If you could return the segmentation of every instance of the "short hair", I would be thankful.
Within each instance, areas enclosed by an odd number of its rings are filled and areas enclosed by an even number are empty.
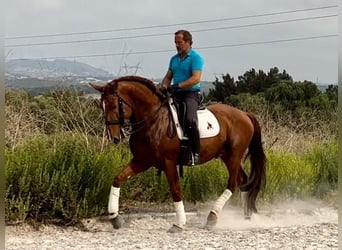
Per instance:
[[[179,30],[175,32],[175,35],[182,34],[183,36],[183,40],[185,41],[189,41],[191,46],[193,42],[192,41],[192,34],[187,30]]]

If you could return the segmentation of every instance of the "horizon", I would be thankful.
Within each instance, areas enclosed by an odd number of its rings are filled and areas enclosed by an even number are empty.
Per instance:
[[[106,72],[112,76],[113,77],[118,77],[122,75],[114,75],[116,74],[110,72],[105,69],[97,67],[95,67],[89,64],[82,62],[74,60],[62,59],[33,59],[25,58],[23,59],[6,59],[5,62],[5,66],[8,62],[13,61],[23,61],[21,60],[28,61],[45,61],[49,62],[60,61],[66,61],[70,63],[78,63],[80,64],[89,66],[97,70],[101,70]],[[334,83],[323,82],[317,81],[314,82],[306,79],[302,80],[299,80],[293,79],[294,82],[298,82],[309,81],[316,84],[317,85],[322,85],[327,86],[332,84],[333,85],[338,85],[338,82]],[[201,82],[215,82],[216,78],[212,79],[202,79]],[[244,75],[243,74],[238,76],[233,76],[228,72],[225,73],[220,75],[221,76],[227,74],[228,74],[234,78],[234,81],[240,76]],[[281,73],[284,70],[292,77],[293,77],[286,69],[281,69],[276,66],[272,66],[278,68]],[[158,80],[160,80],[164,77],[162,76],[158,77],[149,78],[149,79]],[[266,71],[259,69],[253,68],[257,71],[261,70],[265,73],[268,73],[269,69]],[[5,74],[9,74],[7,71],[6,66],[5,69]],[[252,69],[251,67],[250,69],[246,69],[244,73]],[[222,79],[219,76],[218,79]]]

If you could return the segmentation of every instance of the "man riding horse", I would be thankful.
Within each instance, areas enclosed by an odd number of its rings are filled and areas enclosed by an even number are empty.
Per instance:
[[[185,125],[184,129],[190,141],[190,146],[192,154],[191,160],[191,165],[195,165],[200,164],[200,139],[198,127],[198,123],[197,110],[201,99],[200,88],[200,84],[203,68],[203,59],[199,53],[192,49],[192,36],[190,32],[186,30],[180,30],[175,33],[175,44],[178,53],[170,59],[168,71],[162,81],[161,86],[165,89],[170,89],[174,97],[180,102],[185,103]],[[174,83],[171,85],[172,78]]]

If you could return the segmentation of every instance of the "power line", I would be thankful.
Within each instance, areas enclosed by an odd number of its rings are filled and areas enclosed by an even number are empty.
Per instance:
[[[332,35],[313,36],[309,37],[293,38],[283,39],[277,40],[261,41],[257,42],[241,43],[237,44],[221,45],[197,48],[202,50],[205,49],[212,49],[228,47],[245,46],[252,45],[267,44],[274,43],[289,42],[294,41],[309,40],[327,38],[336,37],[339,35],[335,34],[330,34]]]
[[[50,45],[65,44],[78,43],[95,42],[113,40],[131,39],[136,38],[142,38],[159,36],[163,36],[172,34],[174,33],[166,32],[168,33],[148,34],[142,35],[126,36],[109,38],[87,39],[83,40],[63,41],[55,42],[33,43],[9,45],[4,46],[7,48],[22,47],[35,46]],[[248,27],[268,25],[284,23],[303,21],[307,21],[310,20],[327,18],[336,17],[339,15],[335,14],[331,14],[333,15],[328,15],[312,17],[292,19],[277,21],[258,23],[239,25],[225,27],[213,28],[194,30],[191,31],[192,33],[201,32],[220,30],[235,29]]]
[[[201,47],[195,48],[198,50],[212,49],[223,48],[232,47],[243,46],[256,45],[265,44],[278,43],[295,41],[308,40],[319,39],[336,37],[339,35],[335,34],[332,34],[328,35],[314,36],[306,37],[292,38],[276,40],[261,41],[244,43],[230,44],[224,45],[220,45]],[[121,56],[126,54],[121,52],[122,53],[113,53],[101,54],[85,55],[63,56],[50,57],[28,58],[16,58],[19,59],[41,59],[45,60],[50,59],[57,59],[78,58],[103,57],[106,56]],[[171,52],[175,50],[173,49],[165,49],[165,50],[143,51],[131,52],[130,55],[149,54],[156,53],[160,53]],[[11,59],[14,60],[16,59]]]
[[[267,13],[251,15],[242,16],[236,17],[232,17],[216,19],[198,21],[188,22],[169,24],[149,26],[144,26],[127,28],[123,28],[103,30],[89,31],[80,32],[66,33],[52,34],[32,35],[24,36],[8,37],[4,40],[9,40],[29,38],[55,37],[56,36],[68,36],[88,34],[105,33],[112,32],[127,31],[158,28],[169,27],[183,25],[189,25],[205,23],[218,22],[232,20],[245,19],[247,18],[260,17],[277,15],[311,11],[316,10],[329,9],[338,7],[338,5],[329,5],[331,6],[326,6],[311,8],[293,10],[276,12]]]

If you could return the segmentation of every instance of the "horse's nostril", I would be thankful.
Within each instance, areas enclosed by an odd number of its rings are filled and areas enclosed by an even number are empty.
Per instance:
[[[113,139],[112,140],[114,144],[116,144],[120,143],[120,138],[118,137],[113,137]]]

